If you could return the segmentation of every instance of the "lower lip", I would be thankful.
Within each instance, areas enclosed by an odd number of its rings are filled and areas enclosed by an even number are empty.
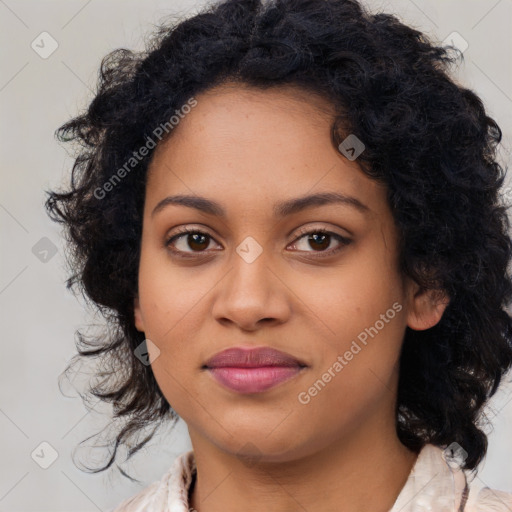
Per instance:
[[[283,382],[288,380],[299,373],[303,367],[294,366],[292,367],[276,366],[271,367],[260,367],[250,368],[230,367],[208,368],[212,376],[220,383],[230,389],[242,393],[256,393],[265,391]]]

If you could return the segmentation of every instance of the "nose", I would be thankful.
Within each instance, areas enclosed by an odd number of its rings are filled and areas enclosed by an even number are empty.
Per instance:
[[[218,292],[211,312],[216,320],[227,325],[231,323],[236,324],[241,330],[252,331],[272,323],[278,325],[287,321],[291,313],[290,298],[290,289],[272,266],[271,258],[267,257],[264,251],[254,259],[245,257],[243,251],[233,255],[231,268],[218,285]]]

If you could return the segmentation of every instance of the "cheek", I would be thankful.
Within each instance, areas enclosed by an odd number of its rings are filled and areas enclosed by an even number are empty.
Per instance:
[[[398,364],[403,334],[402,320],[397,313],[388,323],[373,325],[362,331],[363,336],[340,336],[334,345],[325,350],[321,364],[314,369],[298,391],[296,398],[303,423],[305,437],[314,436],[315,432],[322,431],[325,438],[334,439],[339,435],[340,429],[347,431],[358,428],[363,424],[367,423],[369,415],[393,399],[398,369]]]
[[[356,258],[346,260],[344,264],[320,275],[306,275],[294,280],[294,292],[300,299],[302,314],[309,317],[312,325],[316,325],[329,344],[341,350],[343,346],[378,322],[381,327],[381,315],[385,316],[385,330],[390,331],[389,325],[398,323],[395,317],[399,310],[403,309],[403,298],[398,277],[383,263],[379,264],[379,260],[359,253]]]
[[[161,390],[169,404],[177,411],[180,416],[186,419],[189,410],[193,408],[193,404],[202,399],[197,390],[197,381],[201,372],[200,368],[202,361],[197,348],[192,341],[198,338],[198,322],[191,315],[187,315],[183,318],[179,318],[175,321],[170,322],[154,319],[153,341],[158,345],[158,357],[152,361],[152,371]]]
[[[211,287],[205,281],[191,274],[191,270],[182,270],[173,267],[169,261],[161,255],[157,257],[142,254],[139,272],[139,301],[146,333],[149,338],[153,337],[165,343],[168,337],[172,337],[176,329],[185,317],[192,315]]]
[[[361,361],[354,360],[327,383],[319,384],[322,380],[322,375],[317,379],[312,379],[310,387],[303,390],[301,397],[304,403],[307,396],[308,403],[296,404],[297,412],[296,418],[300,416],[301,434],[308,443],[318,443],[319,447],[339,438],[340,433],[346,433],[356,431],[369,422],[368,418],[372,414],[388,400],[391,393],[368,369]],[[322,432],[322,436],[318,436],[318,432]]]
[[[153,352],[149,349],[153,372],[160,388],[171,405],[179,404],[181,398],[191,386],[190,380],[194,375],[194,371],[200,363],[200,357],[192,341],[199,338],[198,332],[200,324],[198,315],[204,318],[206,314],[201,308],[201,300],[205,292],[199,287],[190,286],[190,281],[176,279],[179,273],[169,277],[170,272],[160,272],[158,266],[146,265],[141,262],[139,278],[139,300],[146,336],[154,345]]]
[[[396,375],[398,361],[406,324],[404,302],[398,276],[385,264],[378,265],[378,259],[360,257],[358,261],[339,269],[326,281],[328,288],[311,287],[309,282],[308,308],[315,313],[311,317],[311,322],[318,326],[318,351],[321,355],[308,381],[308,386],[313,386],[309,395],[307,387],[301,390],[307,393],[318,414],[344,414],[348,411],[360,410],[365,404],[392,387],[392,382]],[[329,403],[340,405],[330,412]],[[306,284],[301,293],[306,294]],[[346,421],[352,416],[349,412]]]

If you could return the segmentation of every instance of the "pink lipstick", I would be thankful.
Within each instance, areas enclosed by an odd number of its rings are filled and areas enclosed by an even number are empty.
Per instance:
[[[217,382],[234,391],[241,393],[256,393],[265,391],[276,386],[281,383],[290,379],[303,370],[308,365],[289,354],[268,347],[252,348],[235,347],[223,351],[210,358],[204,366]]]

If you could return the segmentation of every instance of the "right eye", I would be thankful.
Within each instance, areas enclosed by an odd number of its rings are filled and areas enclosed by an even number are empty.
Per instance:
[[[208,247],[211,240],[214,240],[212,236],[205,232],[196,229],[182,228],[178,234],[175,234],[166,240],[165,245],[174,254],[179,257],[187,258],[194,257],[189,255],[195,252],[202,253]],[[177,242],[181,242],[181,247],[177,247]],[[186,249],[193,249],[191,252]]]

